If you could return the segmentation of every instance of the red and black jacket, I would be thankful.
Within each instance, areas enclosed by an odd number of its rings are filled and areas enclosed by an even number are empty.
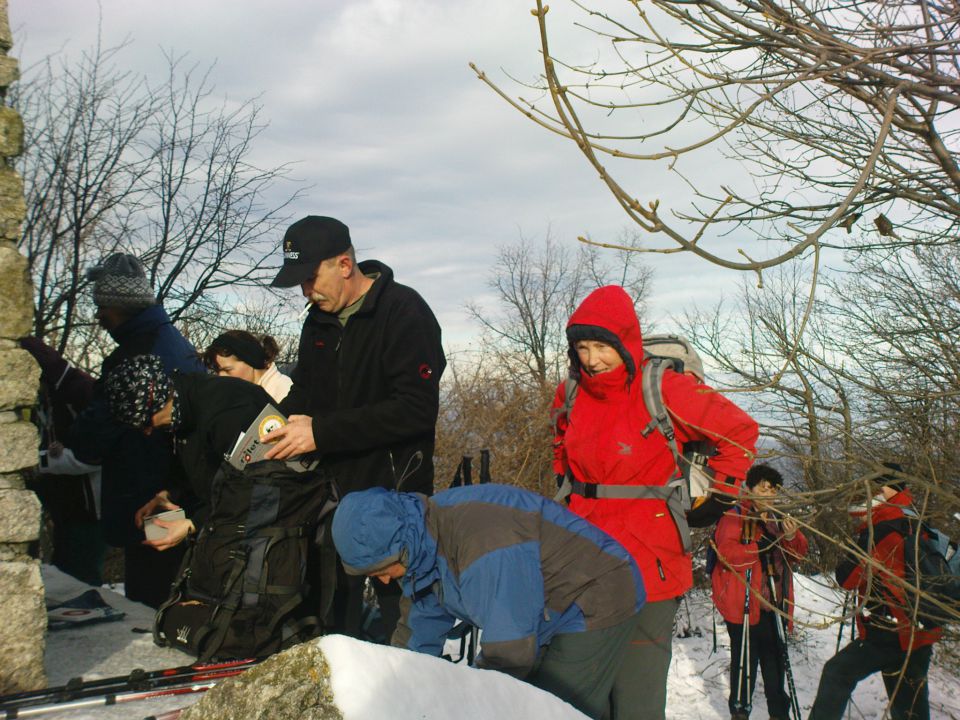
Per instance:
[[[926,628],[912,622],[909,597],[902,582],[906,576],[905,546],[904,541],[911,529],[902,508],[912,505],[910,490],[904,490],[885,501],[870,508],[860,525],[857,544],[871,559],[850,555],[840,562],[836,571],[836,580],[846,590],[856,590],[862,610],[856,618],[860,637],[866,638],[878,633],[896,632],[902,650],[930,645],[940,638],[942,631],[938,628]]]

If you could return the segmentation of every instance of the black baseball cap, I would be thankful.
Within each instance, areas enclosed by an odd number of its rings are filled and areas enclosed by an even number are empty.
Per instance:
[[[310,215],[292,224],[285,233],[283,243],[284,262],[280,270],[270,285],[284,288],[298,285],[310,278],[322,261],[341,254],[352,246],[348,227],[334,218]]]

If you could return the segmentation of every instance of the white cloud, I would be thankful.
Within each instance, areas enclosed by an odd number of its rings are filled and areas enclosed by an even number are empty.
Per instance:
[[[239,0],[100,0],[105,45],[132,40],[123,57],[132,70],[157,75],[165,69],[161,48],[187,54],[201,66],[217,61],[212,75],[218,93],[235,101],[258,95],[270,125],[257,142],[253,159],[262,164],[294,163],[293,176],[310,187],[291,214],[331,214],[348,223],[360,251],[392,264],[398,280],[419,289],[440,317],[447,338],[465,342],[473,330],[461,308],[465,301],[481,294],[498,245],[543,232],[549,223],[557,240],[573,244],[578,234],[613,240],[629,221],[572,143],[534,126],[478,81],[466,64],[472,60],[507,89],[532,98],[537,92],[517,86],[504,72],[527,82],[541,72],[537,27],[528,4],[510,0],[341,0],[256,2]],[[97,34],[97,0],[11,0],[10,15],[24,66],[61,47],[74,54],[89,46]],[[653,287],[671,290],[666,308],[654,303],[654,315],[674,311],[695,288],[701,303],[712,285],[702,277],[715,271],[700,264],[697,278],[689,278],[692,259],[650,256],[657,273]],[[677,176],[661,166],[610,161],[638,199],[676,203],[686,190]],[[582,62],[603,57],[591,35],[572,25],[569,5],[556,3],[549,15],[555,48],[571,49]]]

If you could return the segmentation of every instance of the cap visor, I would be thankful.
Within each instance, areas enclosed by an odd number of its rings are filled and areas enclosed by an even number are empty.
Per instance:
[[[285,263],[271,283],[272,287],[288,288],[299,285],[311,277],[316,269],[317,264],[309,263]]]

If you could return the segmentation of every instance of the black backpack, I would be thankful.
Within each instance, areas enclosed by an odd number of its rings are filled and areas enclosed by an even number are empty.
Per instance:
[[[940,627],[951,622],[955,624],[960,615],[960,555],[957,551],[957,545],[941,532],[911,517],[908,521],[908,529],[904,537],[905,581],[920,591],[919,595],[907,589],[907,612],[912,614],[914,604],[917,605],[917,617],[925,627]]]
[[[269,460],[253,463],[240,470],[224,461],[212,484],[210,515],[188,550],[168,600],[157,610],[153,638],[158,645],[177,647],[205,661],[222,658],[263,657],[322,633],[322,619],[331,603],[333,588],[311,586],[310,579],[336,560],[330,543],[318,543],[337,501],[332,483],[314,471],[298,472],[282,461]]]

